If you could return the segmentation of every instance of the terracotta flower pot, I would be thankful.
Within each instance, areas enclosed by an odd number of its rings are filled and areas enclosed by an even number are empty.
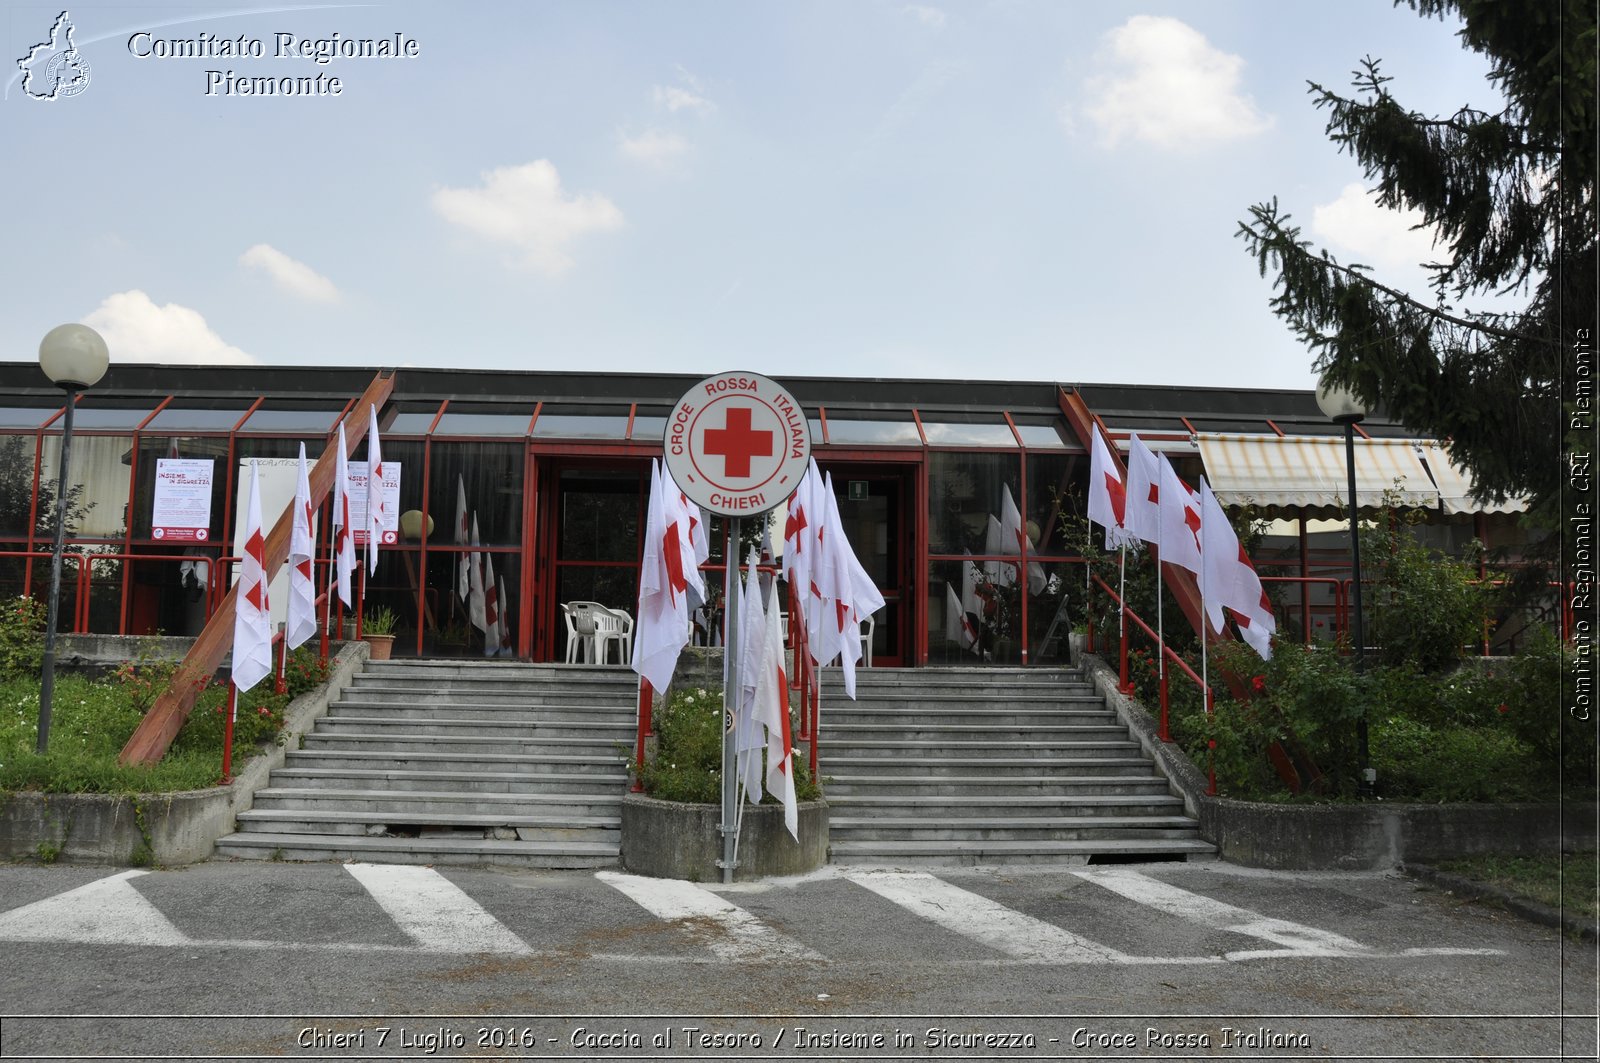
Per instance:
[[[392,647],[396,637],[392,635],[385,635],[365,634],[362,639],[370,644],[370,656],[372,660],[382,661],[391,659],[392,653]]]

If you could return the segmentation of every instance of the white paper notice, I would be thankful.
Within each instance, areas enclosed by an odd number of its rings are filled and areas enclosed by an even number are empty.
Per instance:
[[[383,460],[382,509],[382,545],[398,543],[401,462]],[[349,505],[354,543],[359,546],[365,545],[367,538],[367,496],[368,462],[347,462],[349,477]]]
[[[181,542],[203,542],[208,539],[211,511],[214,459],[158,458],[152,513],[152,539]]]

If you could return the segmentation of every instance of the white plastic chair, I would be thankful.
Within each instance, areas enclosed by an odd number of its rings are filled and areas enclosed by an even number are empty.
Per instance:
[[[578,627],[579,622],[573,607],[575,603],[562,603],[560,607],[567,635],[565,659],[568,664],[579,663],[584,659],[585,641],[592,642],[592,627],[587,637]]]
[[[629,652],[625,646],[623,624],[617,613],[599,603],[578,601],[569,604],[583,649],[580,660],[592,664],[603,664],[608,663],[610,645],[618,645],[619,659]]]
[[[620,630],[620,639],[618,643],[620,649],[621,663],[625,665],[631,665],[631,658],[633,638],[634,622],[631,616],[626,610],[618,609],[612,609],[608,611],[617,619]],[[602,647],[602,660],[606,657]]]
[[[864,622],[860,634],[862,649],[862,658],[865,666],[871,667],[873,663],[873,645],[875,629],[875,617],[869,615]]]

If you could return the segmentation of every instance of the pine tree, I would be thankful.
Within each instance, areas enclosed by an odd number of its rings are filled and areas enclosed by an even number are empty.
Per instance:
[[[1401,105],[1376,59],[1362,60],[1351,98],[1310,83],[1316,107],[1328,110],[1327,135],[1361,164],[1381,206],[1416,209],[1441,236],[1428,297],[1388,286],[1367,267],[1313,251],[1275,200],[1254,206],[1238,231],[1263,271],[1276,273],[1272,306],[1315,354],[1314,368],[1413,430],[1448,442],[1451,458],[1471,472],[1482,500],[1529,495],[1533,520],[1554,528],[1567,470],[1558,450],[1569,423],[1573,345],[1583,327],[1593,336],[1596,308],[1596,15],[1593,0],[1398,0],[1425,17],[1459,14],[1463,45],[1486,56],[1505,105],[1494,113],[1465,106],[1449,117],[1429,117]],[[1492,292],[1527,298],[1518,312],[1496,314],[1459,305]]]

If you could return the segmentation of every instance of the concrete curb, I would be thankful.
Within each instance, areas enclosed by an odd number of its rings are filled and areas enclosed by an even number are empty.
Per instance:
[[[1398,866],[1401,872],[1451,893],[1468,899],[1493,901],[1518,916],[1538,924],[1562,930],[1589,942],[1600,940],[1600,923],[1558,910],[1492,885],[1467,878],[1422,864],[1403,863]]]
[[[1161,742],[1158,721],[1136,701],[1118,691],[1118,673],[1108,662],[1083,650],[1074,635],[1075,659],[1182,799],[1187,813],[1199,819],[1201,837],[1217,846],[1220,858],[1243,865],[1284,870],[1385,870],[1405,862],[1416,863],[1488,852],[1530,854],[1595,847],[1597,831],[1595,811],[1556,804],[1418,804],[1399,802],[1296,804],[1246,801],[1206,794],[1208,779],[1175,742]]]
[[[55,851],[51,859],[86,863],[175,866],[203,861],[212,855],[217,839],[234,831],[236,814],[252,806],[255,792],[267,783],[271,771],[284,763],[286,754],[327,710],[329,704],[366,660],[369,652],[365,642],[346,643],[331,661],[327,684],[295,699],[287,708],[279,742],[248,760],[229,786],[177,793],[139,794],[59,794],[24,791],[0,795],[0,860],[38,859],[41,844]]]

